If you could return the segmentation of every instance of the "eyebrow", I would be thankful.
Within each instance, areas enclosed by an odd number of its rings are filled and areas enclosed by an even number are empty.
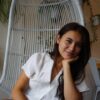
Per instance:
[[[73,39],[68,37],[65,39],[73,40]]]
[[[68,40],[66,39],[74,41],[72,38],[68,37],[65,39]],[[81,44],[82,42],[83,41],[78,41],[77,43],[75,40],[76,43]]]

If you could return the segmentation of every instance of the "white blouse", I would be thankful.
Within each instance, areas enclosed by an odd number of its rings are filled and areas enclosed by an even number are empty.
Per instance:
[[[54,79],[52,82],[50,82],[51,78],[51,73],[54,61],[53,61],[48,53],[36,53],[32,55],[29,59],[22,67],[22,68],[27,76],[27,78],[28,76],[30,80],[29,81],[29,87],[26,92],[26,97],[27,95],[28,100],[58,100],[58,97],[57,99],[56,95],[58,84],[58,79],[62,72],[62,69]],[[88,88],[84,80],[81,84],[77,85],[76,84],[77,89],[81,92],[89,90],[88,89]]]

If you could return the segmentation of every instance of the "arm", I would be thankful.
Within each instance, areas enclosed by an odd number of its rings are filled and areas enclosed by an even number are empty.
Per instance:
[[[65,60],[63,60],[63,64],[64,76],[64,94],[65,100],[82,100],[82,94],[78,91],[72,78],[71,72],[70,69],[70,65],[69,61]]]
[[[25,97],[24,91],[28,84],[29,80],[29,79],[26,75],[24,71],[21,73],[21,74],[14,87],[12,90],[12,99],[17,100],[27,100],[26,95]]]

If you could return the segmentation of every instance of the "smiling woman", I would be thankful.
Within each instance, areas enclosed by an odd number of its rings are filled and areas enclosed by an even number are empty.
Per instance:
[[[72,22],[74,23],[69,23],[63,26],[58,33],[57,36],[54,47],[53,51],[49,52],[42,52],[34,53],[29,59],[22,67],[22,72],[17,81],[12,91],[12,97],[13,99],[26,100],[42,100],[40,99],[47,100],[82,100],[82,92],[87,91],[88,89],[84,79],[85,77],[85,67],[89,59],[90,55],[90,45],[89,34],[86,28],[79,24]]]

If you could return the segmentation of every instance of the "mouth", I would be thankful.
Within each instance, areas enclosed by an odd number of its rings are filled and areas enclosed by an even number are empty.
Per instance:
[[[66,51],[65,52],[68,57],[74,57],[76,55],[72,52]]]

